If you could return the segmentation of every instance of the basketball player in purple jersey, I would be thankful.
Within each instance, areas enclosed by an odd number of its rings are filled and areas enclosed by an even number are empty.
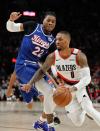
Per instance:
[[[13,32],[18,32],[25,31],[25,34],[22,41],[15,66],[15,70],[16,76],[19,81],[21,86],[24,84],[25,84],[32,78],[33,74],[37,71],[39,67],[38,63],[43,56],[48,54],[48,52],[55,49],[54,40],[55,40],[52,34],[50,33],[54,30],[56,23],[56,16],[54,12],[46,12],[42,24],[37,23],[33,21],[30,22],[18,23],[13,22],[22,16],[20,15],[23,15],[18,12],[12,12],[8,21],[6,26],[8,31]],[[48,85],[51,89],[51,86],[46,82],[48,81],[43,80],[42,83],[38,84],[39,87],[35,88],[30,88],[32,89],[28,92],[24,91],[21,87],[21,92],[25,102],[26,102],[29,108],[32,108],[32,101],[33,95],[36,91],[37,94],[37,89],[40,88],[40,90],[43,94],[45,98],[47,97],[47,93],[46,93]],[[48,100],[44,99],[44,111],[45,113],[49,109],[45,109],[48,107],[45,107],[45,103],[48,103]],[[48,127],[44,121],[43,125],[44,124],[42,128],[46,131]],[[43,114],[42,117],[43,115],[42,121],[46,117],[45,114],[44,112]],[[10,90],[9,88],[8,90]]]

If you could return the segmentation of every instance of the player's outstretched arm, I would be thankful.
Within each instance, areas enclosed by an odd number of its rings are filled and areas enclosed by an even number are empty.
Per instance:
[[[41,79],[48,70],[50,69],[51,65],[55,64],[54,63],[55,58],[54,57],[54,53],[53,53],[49,55],[48,56],[45,61],[43,65],[41,65],[41,66],[36,72],[32,78],[28,83],[23,86],[23,90],[27,92],[28,91],[29,91],[33,84]]]
[[[9,19],[6,24],[6,27],[9,32],[19,32],[24,31],[23,24],[21,23],[16,23],[14,22],[22,16],[23,15],[19,12],[12,12],[10,15]]]

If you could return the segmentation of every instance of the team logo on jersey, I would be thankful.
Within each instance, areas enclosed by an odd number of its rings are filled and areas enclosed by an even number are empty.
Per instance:
[[[48,41],[52,42],[52,38],[50,37],[48,37]]]
[[[47,49],[49,48],[49,43],[43,40],[43,38],[42,40],[40,36],[36,35],[35,34],[32,38],[32,43],[39,46],[44,48]]]

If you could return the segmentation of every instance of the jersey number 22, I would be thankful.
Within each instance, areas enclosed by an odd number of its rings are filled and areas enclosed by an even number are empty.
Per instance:
[[[32,54],[38,57],[42,57],[41,56],[44,52],[43,48],[41,51],[41,48],[37,46],[36,45],[34,52],[33,50]]]

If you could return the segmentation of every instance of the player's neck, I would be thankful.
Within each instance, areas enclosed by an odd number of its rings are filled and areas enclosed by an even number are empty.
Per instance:
[[[65,48],[67,49],[61,50],[59,52],[60,56],[65,59],[66,58],[68,58],[71,54],[71,48]]]
[[[46,30],[45,29],[43,26],[43,31],[45,35],[51,35],[51,32]]]

